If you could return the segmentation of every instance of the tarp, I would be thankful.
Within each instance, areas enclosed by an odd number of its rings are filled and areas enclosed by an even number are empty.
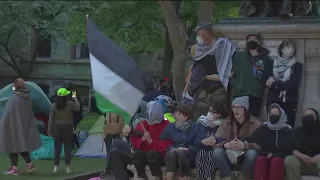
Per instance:
[[[28,81],[25,81],[25,86],[30,92],[30,96],[32,100],[33,109],[35,114],[36,115],[41,114],[41,115],[45,114],[45,115],[49,116],[51,107],[51,103],[46,95],[42,90],[36,83]],[[8,99],[12,94],[12,91],[13,83],[6,86],[2,89],[0,91],[0,114],[2,114],[3,110]]]
[[[103,143],[103,131],[104,121],[105,119],[103,115],[96,121],[96,122],[90,130],[89,133],[89,135],[81,146],[77,151],[75,154],[75,156],[79,157],[88,158],[106,158],[106,149],[104,144]],[[104,146],[103,149],[102,151],[102,146]]]
[[[52,137],[50,137],[40,134],[40,139],[41,137],[42,144],[41,148],[38,149],[33,151],[30,155],[31,159],[36,160],[52,160],[54,157],[54,142]],[[64,158],[64,147],[62,147],[61,156],[59,157]]]

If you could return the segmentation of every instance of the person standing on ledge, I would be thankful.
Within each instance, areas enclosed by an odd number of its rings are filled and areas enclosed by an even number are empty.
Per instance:
[[[57,97],[56,102],[52,104],[49,120],[48,135],[53,137],[54,141],[54,168],[53,173],[57,173],[59,164],[61,151],[62,149],[62,145],[64,145],[65,156],[66,172],[68,174],[72,172],[70,167],[71,159],[71,153],[73,145],[73,137],[74,133],[73,126],[73,112],[79,111],[80,107],[80,104],[76,97],[73,96],[73,102],[71,99],[70,92],[65,88],[60,88],[57,92]]]
[[[261,35],[254,33],[250,33],[246,38],[246,51],[237,52],[233,58],[233,70],[231,84],[234,89],[234,98],[244,96],[249,96],[249,113],[254,116],[260,118],[260,110],[262,101],[263,89],[264,85],[267,80],[271,76],[263,72],[266,67],[271,67],[272,70],[273,62],[268,55],[269,51],[261,46]]]
[[[23,79],[19,78],[14,81],[14,85],[12,95],[8,101],[5,108],[0,121],[0,153],[9,153],[11,163],[11,167],[4,174],[13,175],[19,175],[18,164],[18,155],[20,154],[26,162],[26,168],[27,172],[33,172],[36,168],[32,162],[30,156],[30,154],[32,151],[41,147],[41,142],[37,126],[37,120],[35,119],[32,107],[32,102],[29,95],[29,90],[25,88]]]

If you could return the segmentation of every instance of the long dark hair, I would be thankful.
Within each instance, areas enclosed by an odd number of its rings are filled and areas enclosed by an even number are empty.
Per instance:
[[[287,46],[292,45],[294,49],[294,53],[293,54],[290,58],[294,56],[295,56],[296,52],[296,46],[293,40],[291,39],[286,39],[282,41],[277,50],[280,57],[282,57],[282,49]]]
[[[229,112],[229,116],[231,123],[231,128],[230,137],[234,138],[232,137],[234,137],[233,130],[233,122],[237,122],[237,121],[232,110],[232,107]],[[249,121],[251,117],[251,115],[248,110],[244,108],[244,117],[245,117],[244,121]]]
[[[58,110],[64,110],[66,106],[69,99],[69,96],[56,96],[56,98],[55,105]]]

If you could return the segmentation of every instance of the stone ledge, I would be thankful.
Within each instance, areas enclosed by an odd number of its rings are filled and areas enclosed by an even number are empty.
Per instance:
[[[302,176],[301,180],[320,180],[320,177],[314,176]],[[146,168],[146,173],[148,180],[154,180],[155,178],[155,177],[151,175],[150,169],[147,165]],[[134,180],[138,180],[135,168],[134,169],[134,165],[128,165],[127,168],[134,173]],[[191,180],[197,180],[197,174],[196,169],[192,169],[191,172]],[[221,180],[219,175],[219,171],[217,170],[214,175],[213,179],[211,180]],[[165,177],[165,171],[166,173],[165,167],[162,167],[161,169],[162,173],[162,177]],[[238,178],[240,173],[239,171],[233,171],[236,178]],[[176,174],[175,176],[176,180],[178,176]]]

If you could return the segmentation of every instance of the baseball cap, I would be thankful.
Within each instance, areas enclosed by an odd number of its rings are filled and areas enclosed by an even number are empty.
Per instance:
[[[66,88],[59,88],[57,92],[57,95],[60,96],[66,96],[70,94],[70,90],[69,92]]]
[[[213,25],[212,24],[208,22],[203,22],[205,23],[199,23],[193,31],[206,30],[212,30]]]

